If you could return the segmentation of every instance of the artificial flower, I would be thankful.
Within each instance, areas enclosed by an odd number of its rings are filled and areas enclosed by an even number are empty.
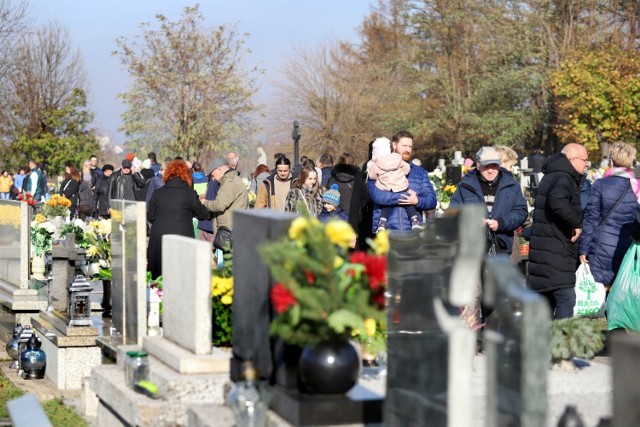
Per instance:
[[[344,221],[329,221],[326,225],[325,232],[330,241],[335,244],[343,248],[349,248],[357,237],[350,224]]]
[[[294,219],[291,224],[288,232],[290,240],[295,240],[299,239],[303,232],[309,224],[309,220],[304,217],[299,217]]]
[[[365,331],[368,336],[374,336],[377,328],[377,324],[374,318],[367,318],[364,322],[365,327]]]
[[[286,311],[288,308],[298,304],[298,303],[293,294],[280,283],[276,283],[272,289],[270,296],[273,305],[276,313],[280,314]]]

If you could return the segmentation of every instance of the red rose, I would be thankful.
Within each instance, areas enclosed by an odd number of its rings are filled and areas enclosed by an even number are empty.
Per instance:
[[[387,257],[384,255],[368,255],[365,260],[365,274],[369,276],[369,285],[370,289],[376,291],[386,283]]]
[[[23,194],[19,194],[17,197],[17,200],[21,200],[20,201],[24,199],[24,195]]]
[[[276,313],[280,314],[287,310],[290,307],[298,304],[298,303],[293,294],[280,283],[276,283],[271,291],[270,297]]]

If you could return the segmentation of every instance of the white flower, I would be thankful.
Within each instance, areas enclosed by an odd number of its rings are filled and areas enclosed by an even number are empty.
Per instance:
[[[107,261],[108,260],[100,259],[98,262],[100,266],[100,267],[104,268],[108,268],[109,266],[109,265]]]
[[[76,226],[82,229],[83,233],[87,231],[87,224],[82,220],[78,218],[77,218],[73,221],[72,225]]]
[[[438,168],[436,168],[432,173],[433,175],[439,179],[442,179],[442,170],[441,170]]]
[[[47,232],[52,234],[56,232],[57,228],[51,223],[47,221],[41,224],[40,223],[40,227],[46,230]]]

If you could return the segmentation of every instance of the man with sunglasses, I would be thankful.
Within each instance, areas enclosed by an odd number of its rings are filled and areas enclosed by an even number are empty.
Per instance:
[[[584,146],[572,143],[565,146],[561,153],[550,156],[541,169],[544,174],[537,191],[530,244],[528,286],[547,298],[555,319],[572,317],[576,299],[574,286],[576,278],[575,273],[578,261],[578,240],[582,231],[582,210],[580,200],[581,190],[585,172],[589,166],[588,153]]]

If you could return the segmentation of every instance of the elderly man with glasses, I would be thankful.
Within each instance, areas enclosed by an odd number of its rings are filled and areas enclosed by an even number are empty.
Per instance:
[[[549,157],[542,169],[544,176],[540,182],[535,202],[534,219],[530,244],[528,286],[547,298],[556,319],[572,317],[576,298],[574,289],[578,259],[578,240],[582,231],[582,212],[580,196],[584,175],[589,163],[587,150],[583,145],[571,143],[565,146],[562,152]]]

